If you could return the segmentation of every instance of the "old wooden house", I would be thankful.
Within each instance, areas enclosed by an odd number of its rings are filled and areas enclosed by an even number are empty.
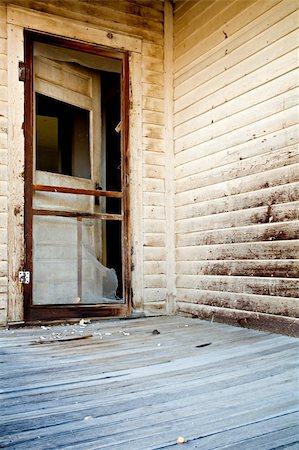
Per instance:
[[[135,311],[146,315],[179,314],[290,334],[298,332],[298,198],[298,29],[297,1],[292,0],[48,0],[1,0],[0,8],[0,324],[94,317],[129,316]]]

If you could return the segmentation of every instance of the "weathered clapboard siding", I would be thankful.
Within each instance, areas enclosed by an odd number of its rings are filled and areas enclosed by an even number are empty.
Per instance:
[[[275,273],[276,277],[290,278],[296,278],[298,271],[298,263],[294,260],[285,260],[281,259],[277,260],[249,259],[239,260],[235,261],[229,260],[224,261],[220,260],[190,261],[183,260],[177,262],[177,270],[180,274],[197,275],[218,275],[237,276],[246,273],[253,277],[273,277]]]
[[[143,251],[145,264],[143,284],[144,294],[144,301],[147,305],[146,309],[150,312],[164,309],[163,303],[167,296],[167,276],[156,272],[157,262],[166,262],[165,250],[167,243],[165,222],[166,218],[165,209],[165,112],[164,59],[160,59],[164,53],[164,49],[158,45],[158,40],[155,45],[143,44],[144,55],[142,68],[143,88],[143,109],[144,113],[143,120],[143,202],[144,206],[143,211]]]
[[[0,264],[0,323],[6,322],[7,312],[7,293],[8,271],[7,244],[7,205],[8,175],[7,166],[8,162],[7,147],[7,123],[8,117],[7,94],[7,44],[6,21],[6,13],[5,6],[0,6],[0,181]]]
[[[175,44],[176,80],[180,76],[187,78],[191,74],[186,72],[186,63],[188,64],[188,68],[193,74],[198,72],[197,68],[198,64],[206,59],[206,53],[210,51],[208,65],[212,62],[216,61],[219,56],[225,55],[225,50],[229,49],[233,50],[259,34],[263,30],[268,28],[297,8],[292,2],[285,1],[284,8],[281,9],[280,0],[259,0],[256,2],[252,1],[250,5],[238,14],[238,20],[232,15],[230,20],[227,21],[223,20],[222,11],[229,5],[223,3],[216,13],[215,17],[218,22],[212,29],[213,15],[208,22],[205,15],[215,2],[205,1],[195,1],[196,11],[188,7],[189,2],[186,2],[185,10],[182,16],[179,10],[175,10]],[[183,47],[184,43],[180,41],[179,29],[176,25],[185,28],[187,23],[191,26],[194,19],[197,26],[192,27],[193,34],[200,32],[200,38],[193,38],[191,42],[188,37],[188,45]],[[226,42],[224,47],[221,45],[225,36],[224,32],[229,36],[233,36],[233,38]],[[178,52],[178,43],[182,44]],[[201,16],[201,8],[203,13]]]
[[[246,319],[254,312],[262,313],[261,321],[264,325],[271,314],[275,315],[274,322],[279,322],[281,316],[299,317],[298,284],[298,162],[298,133],[297,122],[298,84],[297,67],[298,23],[295,3],[287,0],[277,1],[200,1],[194,2],[178,1],[175,6],[174,23],[174,138],[176,197],[176,261],[178,311],[221,320],[225,317],[232,322],[237,322],[238,313]],[[253,314],[251,326],[256,326],[260,317]]]
[[[237,211],[218,213],[217,216],[213,214],[200,217],[194,217],[177,221],[177,229],[179,233],[191,233],[203,231],[217,230],[221,230],[229,228],[231,232],[235,232],[232,227],[248,226],[256,224],[262,224],[276,222],[285,222],[289,220],[298,220],[298,202],[291,202],[282,204],[265,206]],[[277,228],[276,232],[273,236],[274,241],[277,234]],[[261,238],[265,237],[262,233]],[[286,235],[280,235],[283,237]]]
[[[134,87],[137,94],[134,106],[138,108],[140,103],[141,113],[137,118],[142,125],[138,147],[133,150],[140,158],[139,168],[133,167],[139,175],[138,184],[140,204],[138,208],[138,226],[140,230],[133,242],[133,259],[136,255],[135,271],[138,272],[135,301],[138,308],[146,308],[145,303],[149,302],[149,309],[153,311],[152,302],[159,302],[159,312],[166,304],[166,273],[159,277],[161,267],[167,268],[166,262],[168,257],[166,250],[167,243],[165,222],[166,218],[165,205],[166,186],[165,179],[165,113],[164,22],[164,2],[160,0],[149,1],[139,0],[101,0],[96,2],[64,0],[58,2],[37,0],[17,0],[12,2],[2,1],[0,9],[0,136],[0,169],[1,175],[0,198],[0,272],[2,279],[0,286],[0,295],[4,295],[0,302],[0,323],[6,320],[6,292],[7,270],[6,241],[7,219],[6,215],[7,179],[6,169],[7,147],[6,122],[7,118],[7,97],[6,6],[11,4],[44,14],[44,20],[48,20],[46,13],[62,20],[74,20],[74,23],[86,23],[96,28],[121,35],[140,39],[141,53],[131,65],[130,71],[138,81],[138,86]],[[62,26],[60,35],[64,35]],[[136,146],[136,141],[131,144]],[[133,296],[135,290],[133,284]]]
[[[130,69],[135,91],[132,102],[136,121],[140,120],[141,127],[131,144],[134,148],[133,171],[138,175],[136,189],[141,193],[135,196],[132,205],[138,230],[133,239],[133,291],[136,307],[152,312],[173,312],[175,290],[177,286],[178,311],[198,314],[204,317],[221,317],[227,313],[229,322],[235,320],[240,310],[246,311],[246,321],[251,310],[275,318],[298,316],[296,296],[298,268],[298,190],[299,186],[297,109],[298,87],[297,67],[298,63],[297,45],[298,39],[296,2],[284,0],[176,0],[173,24],[171,2],[159,0],[101,0],[94,2],[87,0],[62,0],[58,2],[37,0],[14,0],[13,4],[47,15],[89,25],[94,28],[116,33],[124,39],[131,37],[139,38],[141,53],[130,61]],[[7,86],[6,13],[5,0],[0,8],[0,97],[0,274],[0,322],[5,320],[7,272]],[[174,242],[174,208],[176,224],[176,234]]]
[[[163,10],[158,10],[156,4],[161,2],[156,0],[147,6],[137,1],[126,0],[128,1],[110,1],[102,0],[92,3],[88,1],[82,0],[74,2],[71,0],[64,0],[58,3],[57,2],[37,0],[36,1],[22,0],[15,0],[13,4],[31,8],[31,9],[94,24],[102,28],[120,32],[126,34],[140,36],[147,40],[155,42],[159,42],[163,31]]]
[[[278,297],[292,297],[294,300],[298,291],[299,284],[297,278],[285,278],[281,280],[278,278],[268,277],[238,276],[201,275],[200,277],[196,277],[189,275],[181,275],[177,277],[177,289],[183,288],[186,286],[191,289],[199,289],[207,291],[213,291],[245,293],[259,295],[269,294]]]
[[[287,297],[282,299],[281,296],[263,295],[262,300],[259,295],[250,293],[232,293],[227,291],[188,289],[178,289],[181,297],[181,302],[191,305],[193,304],[198,305],[198,304],[224,308],[231,308],[232,304],[236,310],[242,310],[250,312],[254,311],[258,313],[266,313],[271,307],[272,314],[280,316],[294,317],[298,318],[298,310],[296,307],[295,298]]]
[[[194,59],[188,63],[188,76],[183,68],[178,70],[175,84],[179,92],[186,91],[185,83],[178,87],[179,84],[184,82],[190,76],[196,80],[206,76],[206,68],[211,64],[211,71],[216,74],[223,71],[227,67],[232,67],[234,62],[239,63],[252,55],[257,51],[264,48],[273,43],[280,37],[285,35],[285,26],[289,20],[288,15],[294,13],[294,6],[289,2],[285,6],[283,11],[279,5],[280,1],[260,1],[253,3],[252,1],[251,12],[254,12],[256,17],[250,17],[248,8],[243,14],[239,14],[239,18],[238,22],[234,21],[226,24],[225,32],[230,35],[235,34],[230,41],[226,42],[225,49],[220,46],[217,49],[217,45],[223,41],[224,30],[220,26],[220,31],[222,36],[217,33],[217,40],[215,40],[216,34],[208,38],[209,42],[203,40],[196,44],[206,51],[211,46],[216,43],[216,46],[209,56],[209,60],[206,60],[204,53],[200,56],[197,54]],[[220,61],[218,68],[214,65],[217,59],[222,57],[227,54],[231,54],[231,61]],[[271,33],[269,27],[277,31],[274,36]],[[232,24],[237,26],[237,30],[233,25],[233,32],[229,33]],[[244,36],[244,30],[250,40],[249,42]],[[264,40],[260,41],[260,37],[266,38],[268,42]],[[199,75],[198,68],[204,71]],[[255,26],[253,33],[252,26],[253,21]],[[241,49],[246,54],[240,55]],[[269,12],[264,10],[269,10],[269,6],[273,7]],[[257,15],[260,11],[260,16]]]
[[[269,187],[263,189],[263,198],[262,200],[259,191],[251,191],[227,197],[220,198],[216,198],[198,203],[197,200],[197,195],[190,196],[190,193],[184,197],[183,194],[177,197],[177,219],[184,219],[195,215],[200,216],[231,211],[239,210],[241,205],[243,209],[252,208],[263,206],[266,201],[269,206],[275,203],[285,203],[298,198],[299,190],[297,182],[286,185]],[[191,208],[188,201],[189,197],[194,204]]]

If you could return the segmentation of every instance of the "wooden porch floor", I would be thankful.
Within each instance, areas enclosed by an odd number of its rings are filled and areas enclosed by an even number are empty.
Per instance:
[[[177,448],[208,449],[298,449],[298,403],[299,399],[298,380],[298,339],[180,317],[160,317],[143,319],[94,322],[86,325],[52,326],[0,331],[0,373],[1,377],[0,414],[0,447],[12,449],[59,449],[86,450],[99,449],[140,450]],[[181,446],[175,443],[180,435],[188,441]]]

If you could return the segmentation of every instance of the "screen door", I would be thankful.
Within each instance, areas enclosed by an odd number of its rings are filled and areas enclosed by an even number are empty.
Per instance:
[[[106,52],[98,48],[79,45],[75,43],[28,33],[26,37],[26,56],[25,65],[30,75],[25,82],[26,197],[26,225],[27,267],[31,275],[30,283],[25,288],[26,312],[27,320],[119,315],[128,315],[129,307],[128,196],[127,178],[123,175],[128,172],[126,107],[127,59],[125,54]]]

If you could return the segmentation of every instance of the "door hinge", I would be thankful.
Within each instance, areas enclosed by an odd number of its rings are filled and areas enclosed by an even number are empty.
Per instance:
[[[19,271],[19,283],[24,284],[30,284],[30,272],[28,271]]]
[[[25,82],[26,80],[26,76],[27,72],[26,67],[24,62],[20,61],[19,62],[18,70],[19,76],[19,81]]]

